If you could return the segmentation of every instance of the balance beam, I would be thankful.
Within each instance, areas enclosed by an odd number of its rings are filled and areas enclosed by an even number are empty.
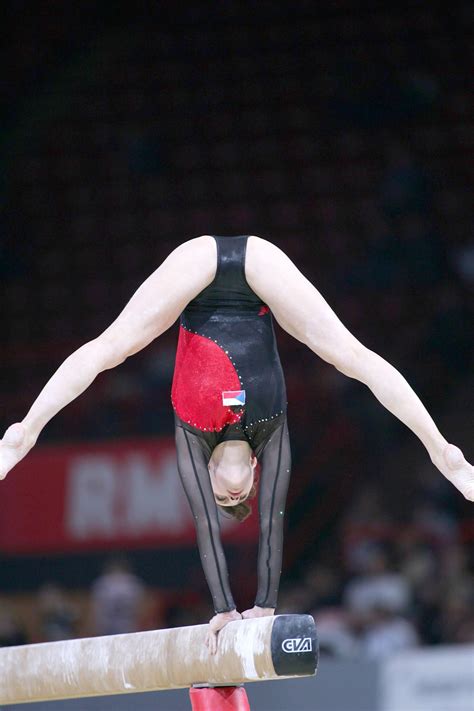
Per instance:
[[[250,682],[316,674],[318,659],[318,649],[314,619],[308,615],[281,615],[231,622],[219,633],[217,654],[210,655],[205,645],[207,625],[203,625],[13,647],[0,649],[0,705],[128,693],[176,689],[195,685],[226,686]]]

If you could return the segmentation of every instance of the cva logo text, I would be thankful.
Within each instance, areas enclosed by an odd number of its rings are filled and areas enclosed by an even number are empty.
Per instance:
[[[290,653],[311,652],[312,650],[312,639],[308,637],[309,638],[288,638],[282,641],[282,648],[284,652]]]

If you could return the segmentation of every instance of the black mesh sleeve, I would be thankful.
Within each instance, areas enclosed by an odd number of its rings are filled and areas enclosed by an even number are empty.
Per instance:
[[[286,417],[279,427],[273,432],[265,446],[260,458],[261,464],[261,474],[259,495],[260,535],[258,559],[258,589],[255,604],[260,607],[276,608],[281,569],[282,557],[284,513],[291,468],[291,456],[289,436]]]
[[[194,517],[199,551],[204,572],[213,600],[215,612],[223,612],[235,609],[235,604],[230,590],[227,566],[221,541],[218,514],[209,476],[207,457],[197,437],[182,427],[176,425],[176,440],[178,469],[182,483]]]

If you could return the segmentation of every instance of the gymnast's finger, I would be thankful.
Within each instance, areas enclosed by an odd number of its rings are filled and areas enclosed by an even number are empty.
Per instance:
[[[216,633],[209,631],[206,637],[206,645],[208,648],[210,654],[213,655],[216,653],[217,649],[217,633]]]

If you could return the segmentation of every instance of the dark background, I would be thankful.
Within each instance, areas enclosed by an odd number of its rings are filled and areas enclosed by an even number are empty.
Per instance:
[[[472,461],[472,388],[474,255],[472,201],[474,174],[473,56],[474,10],[471,2],[301,2],[190,1],[178,10],[172,3],[6,2],[2,3],[0,205],[1,350],[0,361],[0,417],[3,428],[23,417],[39,390],[67,354],[105,329],[147,274],[180,242],[200,234],[257,234],[280,245],[318,288],[357,337],[400,369],[423,399],[446,438],[460,446]],[[425,643],[473,641],[472,509],[438,473],[413,435],[387,413],[362,385],[344,378],[280,330],[278,335],[287,381],[295,467],[289,501],[281,609],[304,611],[348,610],[345,594],[354,577],[386,573],[403,578],[410,590],[410,602],[398,613],[415,628]],[[172,433],[172,413],[169,399],[177,326],[116,371],[108,372],[46,427],[40,441],[58,442]],[[16,595],[28,591],[34,609],[36,588],[55,580],[67,595],[85,595],[107,555],[62,558],[1,558],[0,586],[21,628],[21,614],[14,611]],[[197,560],[195,551],[137,551],[128,556],[136,573],[153,590],[181,590],[152,624],[202,621],[208,594],[201,579],[192,582],[203,603],[194,613],[182,595]],[[250,605],[254,577],[241,550],[229,551],[239,598]],[[363,634],[354,622],[352,634]]]

